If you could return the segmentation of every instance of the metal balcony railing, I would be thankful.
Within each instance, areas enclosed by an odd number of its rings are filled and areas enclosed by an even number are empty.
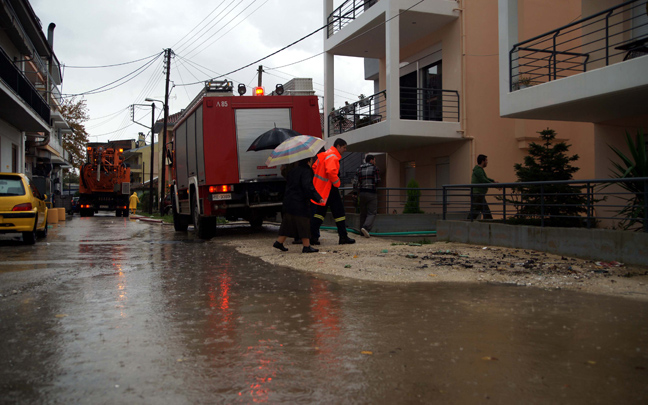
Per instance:
[[[405,119],[429,121],[449,121],[458,122],[460,117],[459,114],[459,95],[457,91],[453,90],[449,90],[426,88],[401,88],[400,93],[401,98],[400,101],[401,119]]]
[[[392,214],[415,213],[436,214],[445,219],[472,221],[479,218],[477,207],[471,203],[475,188],[488,188],[486,200],[493,218],[491,221],[525,225],[623,229],[648,232],[648,178],[639,178],[559,181],[547,182],[471,184],[445,185],[441,188],[377,188],[378,196],[378,214]],[[340,191],[347,213],[353,213],[358,211],[355,200],[351,197],[353,189],[349,187],[341,187]],[[626,190],[622,184],[633,184],[634,193]]]
[[[365,11],[375,4],[379,0],[347,0],[330,14],[327,19],[328,28],[327,37],[329,38],[341,30]]]
[[[648,54],[648,20],[646,6],[647,0],[631,0],[588,17],[514,45],[509,54],[510,91],[567,77]]]
[[[459,122],[460,118],[459,108],[460,104],[459,93],[454,90],[415,88],[400,88],[400,119],[427,121],[444,121]],[[329,113],[329,136],[340,134],[380,122],[386,118],[386,91],[382,91]]]
[[[13,63],[4,50],[0,49],[0,78],[11,88],[45,121],[49,124],[50,120],[50,108],[47,103],[31,83]]]
[[[364,98],[352,104],[347,104],[346,106],[332,112],[329,116],[329,136],[343,133],[380,122],[386,118],[386,91],[383,91]]]

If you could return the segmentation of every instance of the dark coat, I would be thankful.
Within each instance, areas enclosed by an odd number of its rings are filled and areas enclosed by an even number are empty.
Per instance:
[[[314,173],[307,161],[300,161],[294,168],[287,173],[287,181],[283,203],[283,212],[289,214],[302,217],[310,218],[311,214],[310,203],[310,198],[319,202],[322,198],[317,192],[313,184],[313,177]]]

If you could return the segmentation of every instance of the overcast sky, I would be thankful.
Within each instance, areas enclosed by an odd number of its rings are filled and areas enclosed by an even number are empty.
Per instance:
[[[136,138],[139,132],[150,133],[145,127],[132,123],[129,107],[133,104],[147,104],[145,97],[164,100],[163,50],[170,47],[175,54],[171,64],[172,87],[169,104],[171,115],[185,108],[200,90],[204,80],[234,71],[274,52],[320,28],[324,24],[322,0],[34,0],[29,0],[46,33],[50,23],[55,23],[54,50],[63,68],[62,93],[86,99],[91,119],[85,124],[92,142]],[[323,49],[323,30],[282,52],[252,66],[226,76],[235,86],[243,82],[250,89],[257,84],[257,67],[264,65],[263,84],[267,92],[295,77],[313,78],[316,95],[323,96]],[[336,57],[336,106],[357,100],[359,94],[372,94],[373,85],[363,79],[363,59]],[[151,107],[137,107],[134,118],[148,127],[151,121]],[[156,115],[163,110],[157,105]],[[84,94],[95,90],[97,94]],[[343,1],[336,0],[335,7]],[[309,57],[314,58],[294,64]]]

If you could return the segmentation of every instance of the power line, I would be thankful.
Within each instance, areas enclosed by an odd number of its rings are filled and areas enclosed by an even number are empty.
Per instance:
[[[118,66],[121,66],[134,63],[151,58],[159,54],[155,54],[143,58],[132,61],[114,64],[109,65],[93,66],[71,66],[63,64],[62,67],[66,68],[75,69],[87,69],[106,68]]]
[[[178,46],[178,50],[179,50],[184,46],[180,43],[206,20],[226,1],[222,0],[220,4],[215,7],[208,15],[195,26],[184,36],[174,44],[172,45],[172,49]],[[213,18],[217,18],[219,16],[217,16]]]
[[[62,97],[74,97],[82,95],[86,95],[95,94],[111,90],[124,84],[128,82],[138,76],[150,66],[154,62],[163,54],[159,53],[155,58],[148,62],[143,65],[137,69],[122,77],[112,82],[94,89],[85,92],[74,94],[66,94]],[[129,76],[133,76],[127,80],[110,88],[105,88],[112,85],[123,80]]]
[[[237,27],[244,21],[251,16],[268,2],[270,0],[265,0],[263,4],[259,5],[256,9],[242,19],[227,31],[213,41],[207,45],[198,50],[200,45],[204,44],[209,38],[203,42],[191,51],[189,53],[196,51],[198,52],[192,56],[196,56],[210,47],[221,39],[230,32]],[[228,25],[237,17],[250,7],[254,3],[251,3],[240,12],[222,28],[213,34],[216,34],[226,27]],[[254,0],[255,2],[258,0]]]
[[[228,76],[234,73],[256,64],[277,54],[285,50],[306,39],[315,34],[323,29],[328,27],[328,24],[327,24],[310,33],[303,37],[280,49],[266,56],[248,64],[244,66],[222,75],[215,78],[218,78]],[[198,84],[196,83],[189,83],[187,84],[180,84],[176,86],[184,86]]]

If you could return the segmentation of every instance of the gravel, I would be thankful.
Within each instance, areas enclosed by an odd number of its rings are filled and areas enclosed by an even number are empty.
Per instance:
[[[337,234],[326,231],[322,233],[319,253],[301,254],[301,245],[292,245],[289,238],[284,245],[290,250],[284,253],[272,247],[274,240],[268,233],[241,235],[228,243],[241,253],[259,258],[267,263],[323,275],[393,283],[435,282],[463,282],[494,283],[550,289],[562,289],[625,297],[648,302],[648,266],[629,266],[616,262],[602,262],[550,254],[538,251],[490,246],[481,246],[421,239],[417,242],[406,242],[380,237],[365,238],[358,235],[354,245],[337,245]]]

